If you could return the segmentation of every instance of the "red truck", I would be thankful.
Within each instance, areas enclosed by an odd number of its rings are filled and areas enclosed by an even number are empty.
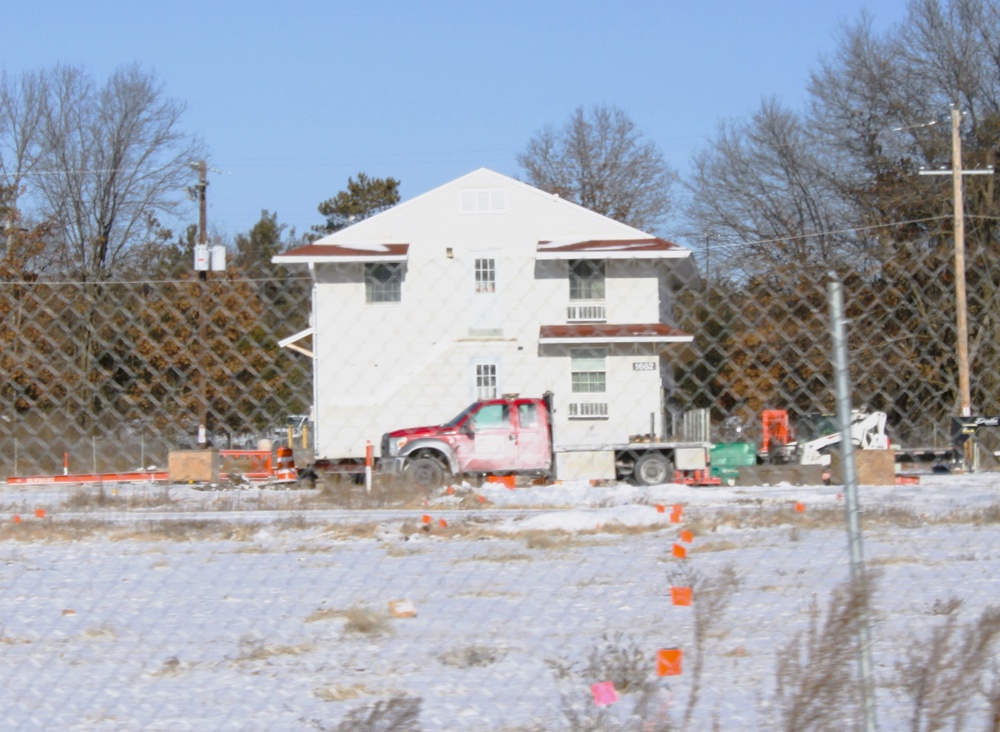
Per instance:
[[[520,475],[555,477],[557,461],[553,445],[551,396],[541,398],[505,397],[474,402],[454,418],[440,425],[395,430],[382,436],[379,470],[384,473],[402,475],[407,482],[417,487],[430,488],[444,486],[453,476],[483,474]],[[630,479],[641,485],[654,485],[675,480],[675,469],[696,470],[707,468],[708,445],[700,443],[665,443],[652,441],[621,444],[564,448],[566,452],[613,452],[616,479]]]

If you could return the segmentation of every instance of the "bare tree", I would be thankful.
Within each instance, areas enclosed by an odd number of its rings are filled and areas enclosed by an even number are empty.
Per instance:
[[[25,188],[27,178],[37,164],[43,151],[42,127],[46,94],[46,80],[44,75],[39,73],[27,73],[18,78],[11,77],[3,71],[0,75],[0,191],[2,195],[2,220],[4,252],[9,252],[15,236],[23,225],[19,218],[19,199]]]
[[[796,113],[766,100],[750,120],[727,124],[696,158],[688,185],[693,194],[687,214],[694,246],[710,240],[715,292],[721,298],[737,287],[757,306],[732,323],[730,364],[760,346],[783,373],[811,375],[801,382],[803,397],[816,392],[811,376],[823,362],[806,358],[810,353],[825,357],[820,343],[798,340],[809,335],[802,315],[822,306],[822,299],[809,301],[817,275],[834,269],[851,289],[856,338],[863,344],[852,356],[858,371],[854,386],[871,408],[883,409],[902,432],[925,432],[957,409],[947,395],[957,395],[955,347],[951,344],[956,320],[953,187],[950,178],[918,176],[920,168],[951,168],[952,152],[948,105],[957,104],[965,115],[961,127],[963,168],[995,166],[1000,130],[1000,0],[911,0],[905,22],[878,34],[867,16],[843,29],[835,52],[811,75],[809,107]],[[1000,206],[993,176],[969,176],[964,180],[967,309],[974,404],[995,403],[1000,387],[989,367],[999,356],[1000,326],[995,316],[1000,303]],[[768,330],[788,318],[788,305],[801,305],[785,328]],[[912,420],[914,403],[922,405],[919,422]],[[773,297],[778,309],[761,307]],[[739,373],[754,376],[746,366]]]
[[[828,268],[837,262],[850,238],[839,231],[845,229],[845,209],[832,194],[826,162],[801,117],[773,100],[765,100],[748,123],[722,123],[715,139],[693,159],[693,174],[687,184],[693,194],[686,213],[697,241],[704,241],[710,232],[726,243],[713,249],[713,258],[732,273],[759,274],[791,266],[797,269]]]
[[[868,252],[877,260],[882,292],[894,292],[906,308],[896,308],[891,316],[912,334],[946,332],[954,323],[952,182],[946,177],[919,177],[919,168],[949,168],[953,165],[948,105],[956,104],[962,113],[962,167],[969,168],[995,167],[1000,138],[1000,3],[995,0],[912,0],[905,23],[882,35],[875,35],[866,19],[845,30],[837,53],[811,77],[812,123],[835,169],[836,194],[851,208],[853,221],[866,228],[878,242]],[[1000,335],[994,314],[1000,305],[1000,237],[996,222],[1000,211],[994,176],[969,176],[963,181],[965,197],[966,279],[970,337],[969,355],[977,374],[973,403],[994,403],[1000,384],[974,365],[995,362]],[[933,358],[924,370],[953,375],[951,348],[932,355],[922,346],[914,363]]]
[[[44,175],[37,176],[37,185],[50,215],[59,226],[58,234],[63,243],[62,268],[88,278],[99,279],[107,277],[128,258],[129,252],[151,234],[148,223],[157,214],[172,214],[183,200],[185,188],[192,174],[190,164],[202,156],[199,143],[179,130],[184,105],[165,96],[154,75],[134,66],[117,70],[101,88],[83,71],[74,67],[56,67],[50,74],[43,129]]]
[[[621,110],[610,106],[596,106],[588,113],[580,106],[559,131],[549,126],[537,133],[517,159],[532,185],[639,229],[653,232],[671,212],[672,201],[669,190],[677,177],[654,143],[644,139],[630,118]]]

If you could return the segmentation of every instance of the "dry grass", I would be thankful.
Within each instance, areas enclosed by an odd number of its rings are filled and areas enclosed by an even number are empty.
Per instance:
[[[385,546],[385,552],[387,557],[396,558],[415,556],[419,555],[425,552],[427,548],[422,546],[407,544],[390,543]]]
[[[440,492],[427,493],[408,487],[399,479],[378,475],[373,481],[372,487],[369,492],[363,483],[357,483],[350,476],[344,475],[329,474],[321,477],[314,491],[309,491],[301,494],[300,501],[302,507],[359,509],[406,508],[420,508],[431,496]]]
[[[151,675],[155,677],[169,677],[178,676],[190,667],[188,664],[183,663],[175,656],[170,656],[163,662],[159,668],[152,671]]]
[[[175,542],[218,541],[249,542],[262,530],[272,533],[302,530],[312,525],[304,517],[296,516],[276,520],[272,522],[254,521],[235,521],[222,517],[218,519],[185,518],[181,514],[177,518],[144,520],[139,516],[132,522],[113,521],[100,516],[68,519],[52,518],[39,519],[23,517],[20,523],[6,521],[0,524],[0,541],[35,542],[69,542],[101,537],[110,541],[169,541]]]
[[[344,633],[373,636],[390,634],[392,632],[391,617],[388,613],[376,610],[366,605],[356,605],[343,612],[345,621]]]
[[[496,590],[492,589],[481,589],[459,592],[455,594],[455,597],[494,598],[519,598],[525,595],[522,593]]]
[[[790,501],[787,505],[777,506],[755,506],[748,508],[726,508],[686,513],[684,526],[698,534],[712,533],[722,529],[738,530],[743,529],[762,529],[782,527],[791,527],[799,530],[841,528],[844,524],[844,508],[837,506],[808,507],[805,512],[795,512],[794,503]]]
[[[994,648],[1000,638],[1000,608],[990,607],[964,625],[959,624],[957,613],[961,601],[941,605],[945,620],[930,631],[927,638],[907,644],[904,658],[895,665],[895,685],[910,702],[910,728],[919,732],[944,729],[966,729],[966,714],[973,696],[981,693],[996,710],[996,695],[991,699],[984,682],[992,675],[994,685],[998,683],[992,666],[995,656]],[[999,718],[994,718],[993,730]]]
[[[955,597],[951,597],[946,600],[941,598],[936,598],[929,612],[934,615],[942,615],[949,616],[955,613],[959,610],[963,603],[962,599]]]
[[[517,553],[488,553],[486,554],[481,554],[470,557],[460,561],[479,561],[503,563],[516,562],[526,562],[534,560],[530,555]]]
[[[335,727],[322,729],[332,732],[418,732],[421,728],[419,721],[422,698],[403,695],[397,695],[379,701],[372,705],[353,710]]]
[[[926,565],[931,563],[928,560],[910,555],[881,555],[869,558],[865,562],[870,566],[885,566],[905,564],[917,564]]]
[[[519,534],[524,540],[528,549],[552,550],[564,550],[579,546],[583,543],[579,538],[571,534],[556,532],[540,531],[534,530]]]
[[[627,637],[621,633],[605,634],[583,662],[574,662],[564,659],[548,659],[546,662],[557,681],[572,682],[574,687],[586,687],[597,679],[612,682],[621,699],[615,706],[631,704],[629,718],[642,725],[626,729],[641,729],[650,732],[667,732],[675,728],[667,710],[669,700],[663,696],[668,692],[654,675],[655,661],[648,651],[647,644]],[[595,708],[592,703],[582,705],[564,693],[561,705],[566,724],[563,728],[581,732],[600,732],[611,729],[623,729],[606,708]]]
[[[62,502],[61,506],[69,510],[80,511],[95,509],[135,510],[153,508],[161,508],[173,505],[174,501],[170,497],[170,486],[160,487],[147,491],[130,491],[123,494],[116,488],[110,488],[100,485],[95,489],[91,487],[81,487],[71,494]]]
[[[481,644],[475,644],[458,649],[453,649],[440,654],[436,657],[442,664],[460,669],[479,668],[489,666],[496,662],[503,654],[495,649]]]
[[[323,607],[318,608],[305,618],[304,623],[324,622],[337,619],[344,619],[344,632],[349,633],[373,636],[391,634],[392,630],[392,616],[386,612],[380,611],[364,604],[359,604],[346,609]]]
[[[312,650],[311,646],[304,644],[295,645],[271,644],[253,635],[242,636],[239,642],[237,654],[234,660],[238,662],[248,662],[265,660],[278,656],[299,656]]]
[[[332,608],[319,608],[309,615],[304,622],[309,623],[324,621],[345,616],[344,615],[344,611]]]
[[[732,564],[723,565],[716,574],[708,575],[689,562],[674,566],[667,579],[671,587],[689,587],[692,594],[693,645],[691,649],[693,658],[688,675],[691,685],[680,726],[688,730],[700,698],[701,685],[707,654],[707,642],[709,638],[717,639],[725,637],[728,631],[723,624],[723,618],[734,595],[739,589],[743,581]]]
[[[780,527],[788,527],[793,530],[838,529],[845,527],[845,509],[843,505],[807,506],[804,512],[795,512],[793,503],[783,506],[768,506],[755,503],[751,506],[689,511],[685,516],[684,526],[699,534],[711,533],[723,529],[762,529]],[[878,506],[863,509],[859,516],[862,528],[869,530],[882,527],[917,528],[927,525],[959,524],[988,525],[1000,523],[1000,501],[985,507],[975,508],[957,508],[937,513],[922,513],[909,506]]]
[[[313,694],[318,698],[324,701],[340,702],[373,695],[375,692],[367,687],[363,684],[354,684],[350,685],[332,685],[320,687],[313,690]]]
[[[869,579],[863,586],[850,582],[838,586],[831,594],[825,614],[815,599],[810,610],[810,622],[807,630],[797,635],[780,649],[777,657],[775,702],[780,716],[780,729],[789,731],[830,729],[847,730],[860,729],[863,721],[861,682],[855,673],[856,636],[866,619],[873,592],[873,582]]]
[[[84,632],[84,636],[89,639],[96,640],[114,640],[118,634],[110,623],[105,623],[100,625],[88,627]]]
[[[732,540],[724,539],[719,540],[709,540],[699,541],[695,546],[697,553],[708,553],[730,551],[744,548],[748,546],[748,542],[740,543]]]
[[[378,522],[368,521],[369,522],[347,523],[339,523],[330,525],[323,530],[323,535],[334,540],[341,541],[347,541],[361,539],[374,539],[378,534],[381,526]]]

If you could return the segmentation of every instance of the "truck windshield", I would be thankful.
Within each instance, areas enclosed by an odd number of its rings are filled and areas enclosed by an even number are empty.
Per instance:
[[[479,403],[474,403],[467,407],[455,417],[442,425],[444,427],[448,427],[452,428],[456,427],[468,417],[479,405]]]

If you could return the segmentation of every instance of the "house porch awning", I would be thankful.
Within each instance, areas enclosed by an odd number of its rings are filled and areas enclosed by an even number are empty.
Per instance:
[[[582,324],[544,325],[540,326],[539,345],[633,344],[644,343],[664,344],[673,343],[691,343],[694,337],[674,327],[663,323],[644,324],[636,324],[580,323]]]
[[[303,354],[311,358],[313,357],[313,352],[302,346],[298,345],[298,342],[314,334],[314,328],[310,327],[279,341],[278,344],[280,348],[288,348]]]

